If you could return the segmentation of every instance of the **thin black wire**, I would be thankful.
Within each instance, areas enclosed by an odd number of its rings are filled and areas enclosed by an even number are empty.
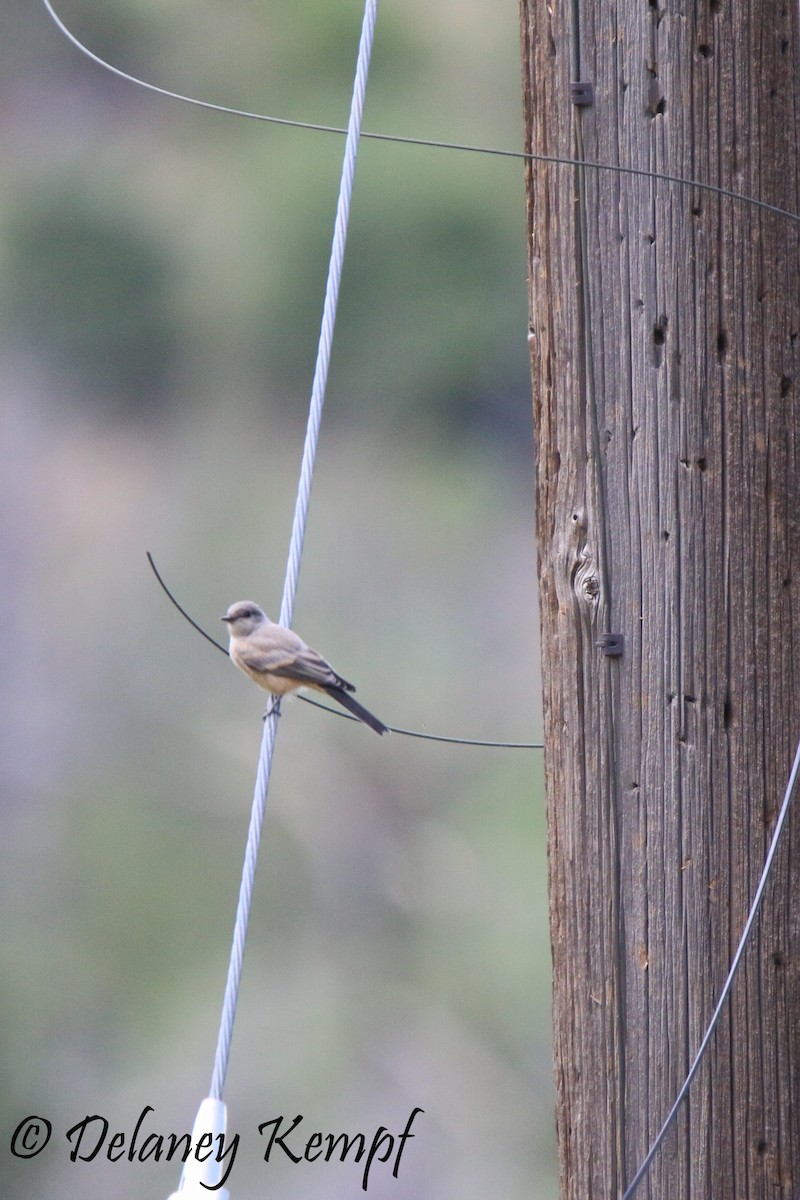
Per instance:
[[[151,568],[157,580],[168,598],[189,624],[217,649],[229,658],[229,653],[226,648],[203,629],[188,613],[177,600],[166,584],[157,568],[151,553],[147,550],[146,555]]]
[[[503,742],[438,735],[397,727],[389,726],[389,731],[408,737],[446,743],[492,748],[513,749],[544,749],[543,743],[515,742]],[[160,586],[171,602],[189,624],[225,656],[229,657],[229,651],[208,633],[195,621],[178,601],[169,588],[158,570],[151,553],[147,550],[146,555],[151,568]],[[309,697],[300,695],[301,700],[343,719],[357,721],[356,717],[340,711]]]
[[[389,134],[362,131],[361,138],[417,146],[457,151],[557,165],[578,166],[597,171],[607,171],[669,183],[712,193],[731,200],[749,205],[799,223],[800,215],[769,202],[709,183],[641,168],[552,155]],[[101,58],[77,39],[57,14],[50,0],[42,0],[46,10],[61,33],[83,54],[102,68],[135,85],[165,97],[218,113],[299,129],[346,136],[345,128],[289,119],[237,109],[184,95],[156,85],[128,73]]]

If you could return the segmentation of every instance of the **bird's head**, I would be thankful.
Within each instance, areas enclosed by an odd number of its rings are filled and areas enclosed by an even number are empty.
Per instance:
[[[227,624],[232,637],[246,637],[260,626],[269,622],[267,616],[259,606],[251,601],[240,601],[231,605],[221,620]]]

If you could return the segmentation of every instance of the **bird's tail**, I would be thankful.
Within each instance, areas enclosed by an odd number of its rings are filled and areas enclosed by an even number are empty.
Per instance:
[[[365,708],[346,691],[340,687],[329,685],[323,690],[358,719],[367,725],[377,733],[381,735],[389,731],[389,728]]]

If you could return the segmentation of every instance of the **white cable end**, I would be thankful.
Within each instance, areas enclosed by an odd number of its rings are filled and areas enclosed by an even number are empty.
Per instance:
[[[202,1162],[193,1153],[185,1162],[178,1189],[169,1195],[168,1200],[229,1200],[229,1190],[218,1186],[223,1174],[223,1164],[218,1154],[213,1152]],[[223,1147],[227,1128],[227,1106],[220,1100],[208,1097],[201,1102],[192,1130],[192,1147],[196,1148],[202,1137],[205,1146],[211,1146],[215,1149]]]

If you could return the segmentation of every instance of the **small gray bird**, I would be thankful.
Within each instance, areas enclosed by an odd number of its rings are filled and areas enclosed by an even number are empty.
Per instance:
[[[231,605],[221,620],[228,624],[230,636],[229,653],[234,663],[258,685],[275,695],[280,696],[303,687],[309,687],[327,694],[360,720],[382,736],[389,729],[352,697],[355,687],[336,673],[330,664],[291,630],[272,622],[258,605],[251,601],[241,601]]]

